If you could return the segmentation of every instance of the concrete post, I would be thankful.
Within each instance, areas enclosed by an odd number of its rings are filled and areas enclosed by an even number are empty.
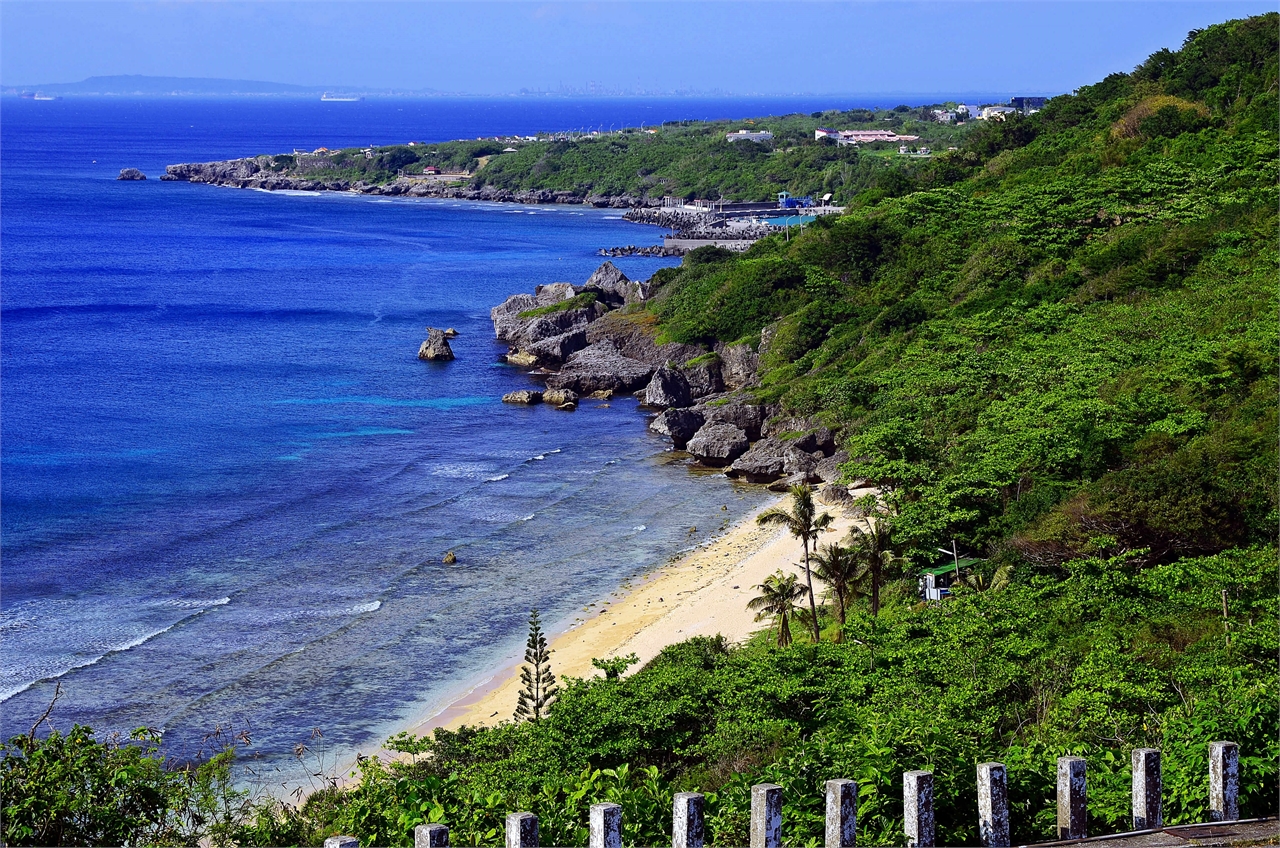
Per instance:
[[[416,826],[414,830],[414,848],[449,848],[449,828],[442,824],[425,824]]]
[[[781,822],[782,790],[780,786],[769,784],[759,784],[752,787],[751,794],[750,837],[750,848],[781,848]]]
[[[356,837],[343,835],[334,835],[336,836],[327,837],[324,842],[324,848],[359,848],[359,841]]]
[[[980,844],[988,848],[1010,848],[1010,826],[1007,774],[1004,764],[989,762],[977,765],[977,782]]]
[[[918,770],[904,773],[904,812],[905,824],[904,829],[907,840],[907,848],[932,848],[935,844],[935,822],[933,804],[933,772]]]
[[[622,844],[621,835],[621,807],[614,803],[599,803],[591,806],[589,813],[589,848],[621,848]]]
[[[855,781],[845,780],[831,780],[826,783],[825,848],[855,848],[856,842],[858,799],[858,785]]]
[[[1057,837],[1061,840],[1086,838],[1086,817],[1087,801],[1086,760],[1080,757],[1069,756],[1059,758],[1057,762]]]
[[[536,815],[527,812],[508,813],[505,822],[505,848],[538,848],[538,821]]]
[[[1210,821],[1233,821],[1239,819],[1239,775],[1238,744],[1227,741],[1218,741],[1210,744],[1210,754],[1209,777],[1210,792],[1209,817]]]
[[[1162,827],[1162,779],[1160,753],[1158,749],[1135,749],[1132,753],[1132,796],[1133,830],[1155,829]]]
[[[704,848],[704,796],[698,793],[683,792],[674,794],[673,805],[673,848]]]

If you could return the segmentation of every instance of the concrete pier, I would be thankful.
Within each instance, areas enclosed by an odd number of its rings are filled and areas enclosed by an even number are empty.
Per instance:
[[[538,821],[535,814],[528,812],[508,813],[505,822],[505,848],[538,848]]]
[[[1162,827],[1162,782],[1160,750],[1149,749],[1135,749],[1132,753],[1132,798],[1133,830],[1139,830],[1158,828]]]
[[[752,787],[751,794],[750,835],[750,848],[782,848],[781,831],[782,787],[772,784],[759,784]]]
[[[933,803],[933,775],[931,771],[918,770],[904,773],[904,828],[907,848],[932,848],[935,844],[935,821]]]
[[[703,848],[705,839],[704,818],[704,796],[698,793],[684,792],[675,794],[673,802],[673,848]]]
[[[414,830],[414,848],[449,848],[449,828],[442,824],[426,824],[416,826]]]
[[[980,844],[986,848],[1010,848],[1010,825],[1007,774],[1004,764],[994,762],[979,764],[977,768],[977,784]]]
[[[826,797],[825,820],[825,848],[855,848],[856,844],[858,800],[858,783],[850,780],[830,780],[825,783]]]
[[[1086,837],[1087,786],[1086,779],[1086,760],[1079,757],[1068,756],[1059,758],[1057,762],[1057,833],[1060,840],[1082,839]]]
[[[622,844],[621,833],[621,807],[614,803],[599,803],[591,806],[589,812],[589,848],[621,848]]]
[[[1218,741],[1210,744],[1209,781],[1210,785],[1209,820],[1214,822],[1239,820],[1239,771],[1238,744],[1228,741]]]

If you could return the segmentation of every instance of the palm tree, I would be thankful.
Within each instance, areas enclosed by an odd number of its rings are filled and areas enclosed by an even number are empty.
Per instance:
[[[780,648],[791,644],[792,640],[790,621],[796,610],[796,603],[806,592],[805,588],[797,585],[797,575],[785,574],[780,570],[765,579],[758,587],[762,593],[748,603],[748,608],[759,611],[755,617],[756,622],[768,617],[774,618],[778,628],[777,644]]]
[[[972,570],[962,576],[959,580],[960,584],[975,591],[980,592],[989,590],[998,591],[1005,589],[1011,581],[1013,566],[1010,562],[997,568],[990,578]]]
[[[777,506],[766,510],[756,518],[759,525],[782,524],[792,536],[802,541],[804,552],[804,565],[809,598],[815,644],[820,638],[810,563],[810,543],[816,543],[819,533],[828,527],[834,521],[830,514],[815,515],[815,508],[810,488],[804,484],[796,484],[790,488],[793,503],[791,513]]]
[[[835,544],[827,544],[816,550],[812,557],[813,570],[817,578],[828,585],[828,593],[836,602],[837,619],[842,628],[845,623],[848,605],[853,599],[865,595],[870,571],[869,564],[856,556],[853,549]],[[842,641],[843,632],[839,631],[835,641]]]
[[[863,531],[850,531],[853,537],[855,556],[866,564],[870,570],[871,613],[873,617],[878,615],[880,605],[879,598],[879,589],[882,582],[885,569],[892,564],[901,560],[890,548],[891,526],[878,518],[868,519],[867,529]]]

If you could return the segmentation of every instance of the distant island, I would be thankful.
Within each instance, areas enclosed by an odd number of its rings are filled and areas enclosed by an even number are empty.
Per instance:
[[[265,81],[135,75],[92,76],[78,82],[0,87],[0,92],[5,95],[132,96],[154,97],[165,96],[239,97],[243,96],[314,97],[329,100],[356,99],[369,95],[392,96],[442,96],[450,93],[431,89],[401,89],[334,86],[307,86]]]

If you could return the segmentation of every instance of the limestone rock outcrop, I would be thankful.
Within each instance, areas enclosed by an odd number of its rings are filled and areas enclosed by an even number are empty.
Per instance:
[[[688,443],[705,423],[705,419],[701,412],[693,409],[683,408],[670,408],[657,415],[650,423],[649,428],[653,431],[671,438],[676,449],[684,450]]]
[[[435,361],[449,361],[455,358],[444,331],[436,328],[427,327],[428,337],[421,345],[417,355],[420,360]]]
[[[519,404],[536,404],[542,402],[543,398],[543,392],[534,390],[517,390],[503,395],[502,400],[503,403]]]
[[[124,168],[119,173],[117,180],[124,181],[145,181],[147,178],[145,174],[138,169],[134,168]]]
[[[688,452],[704,464],[715,467],[723,467],[731,464],[749,448],[748,435],[740,428],[731,424],[709,423],[699,429],[687,445]]]
[[[546,389],[542,394],[542,399],[544,403],[558,407],[568,404],[575,404],[579,400],[579,396],[577,392],[567,389],[553,389]]]
[[[646,384],[654,371],[653,367],[622,355],[611,342],[600,342],[577,352],[570,356],[560,371],[548,377],[547,386],[551,388],[571,389],[581,395],[608,389],[614,392],[633,392]]]
[[[664,365],[656,370],[644,392],[643,401],[646,406],[665,408],[670,407],[689,407],[693,401],[689,382],[680,370],[669,365]]]

